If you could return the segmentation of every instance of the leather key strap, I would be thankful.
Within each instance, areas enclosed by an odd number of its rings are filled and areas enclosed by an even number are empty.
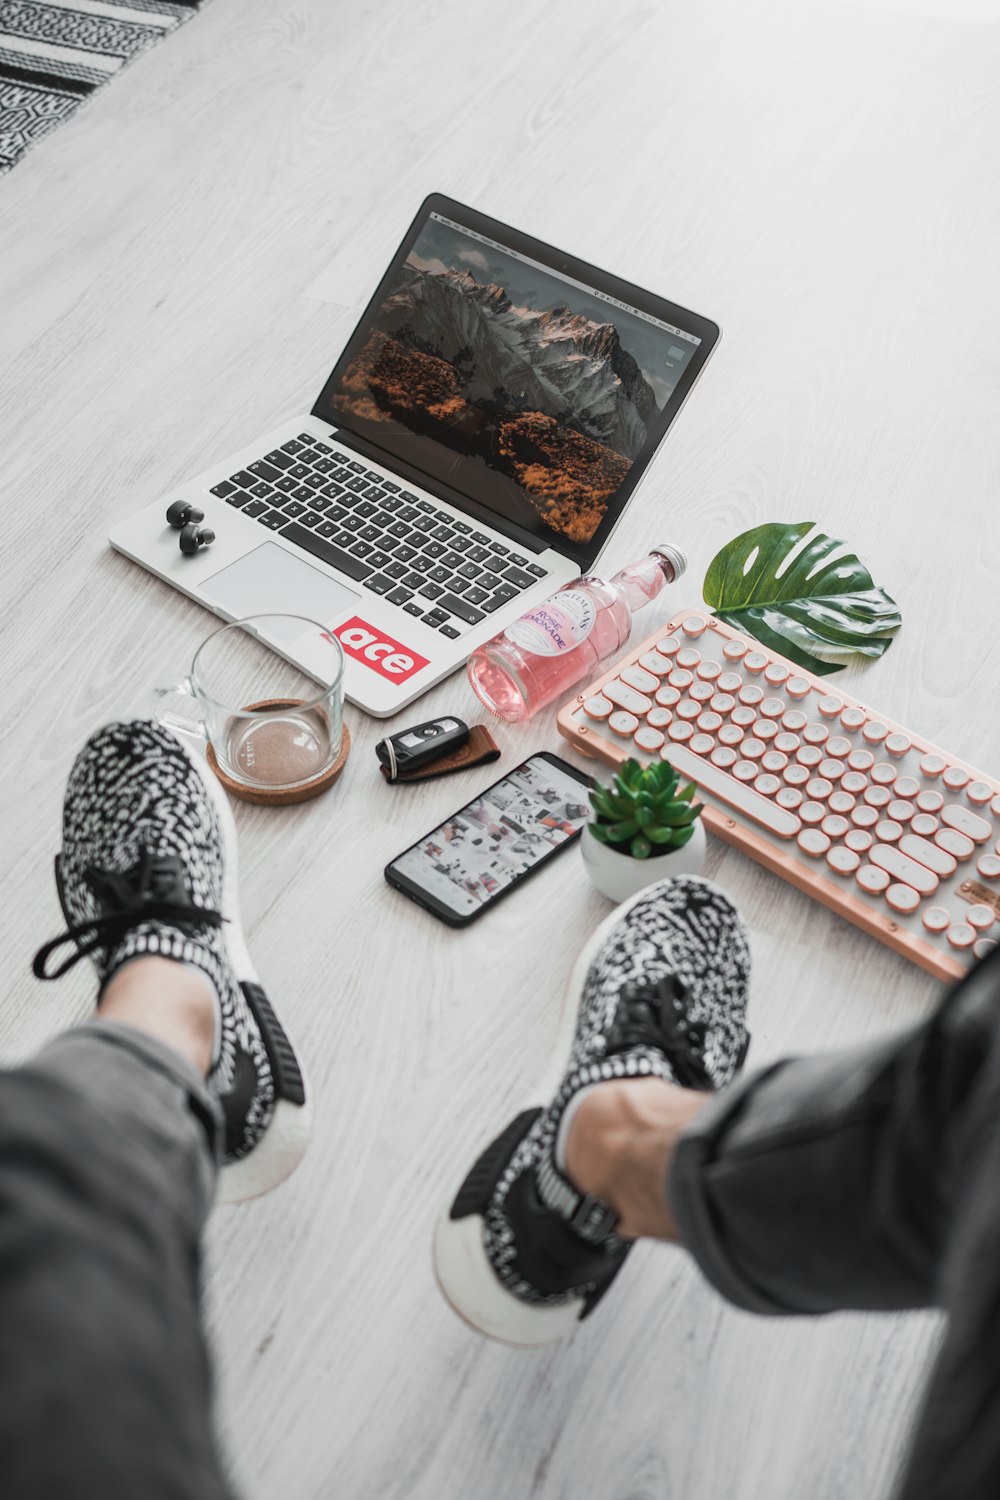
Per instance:
[[[491,762],[500,758],[501,752],[489,731],[484,725],[471,726],[467,741],[458,748],[411,773],[400,775],[392,785],[418,782],[458,772],[479,764]],[[388,782],[390,778],[386,767],[380,766],[381,775]]]

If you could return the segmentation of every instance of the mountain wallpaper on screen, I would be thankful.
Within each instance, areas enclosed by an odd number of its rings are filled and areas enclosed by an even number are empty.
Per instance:
[[[468,269],[437,270],[418,265],[412,255],[402,268],[398,287],[382,304],[369,337],[344,374],[339,397],[345,409],[371,421],[394,421],[484,462],[517,483],[542,522],[573,541],[589,540],[647,438],[648,425],[658,412],[652,389],[611,323],[597,323],[561,304],[542,311],[513,305],[502,286],[479,283]]]

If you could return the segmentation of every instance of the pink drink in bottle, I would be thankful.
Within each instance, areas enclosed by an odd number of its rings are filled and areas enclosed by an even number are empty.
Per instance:
[[[480,700],[499,718],[511,722],[524,721],[583,681],[596,675],[601,665],[624,646],[631,632],[633,613],[655,598],[666,583],[677,580],[687,567],[686,557],[677,547],[664,544],[613,576],[610,582],[591,576],[581,578],[549,598],[475,651],[468,664],[469,681]]]

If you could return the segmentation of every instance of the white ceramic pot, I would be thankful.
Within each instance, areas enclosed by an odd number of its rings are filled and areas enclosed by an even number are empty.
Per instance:
[[[620,852],[595,839],[587,825],[580,840],[583,859],[592,884],[603,894],[616,903],[623,901],[645,888],[661,880],[680,875],[698,875],[704,866],[706,851],[706,839],[702,821],[695,821],[693,837],[682,848],[642,860]]]

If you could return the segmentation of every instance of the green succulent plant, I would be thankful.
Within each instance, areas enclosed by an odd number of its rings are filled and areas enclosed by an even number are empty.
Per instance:
[[[693,782],[679,789],[679,777],[666,759],[644,767],[634,758],[623,764],[610,786],[597,787],[589,793],[595,817],[588,825],[593,838],[636,860],[682,848],[691,838],[703,805],[692,801],[697,789]]]

